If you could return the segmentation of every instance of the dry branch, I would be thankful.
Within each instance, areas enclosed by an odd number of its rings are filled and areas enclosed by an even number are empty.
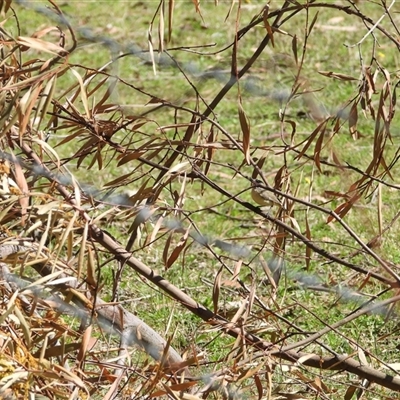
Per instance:
[[[362,365],[358,361],[346,356],[333,356],[327,357],[301,352],[297,352],[290,349],[302,345],[302,343],[288,346],[287,350],[284,348],[280,350],[277,345],[266,341],[248,332],[241,327],[216,314],[193,299],[153,270],[134,257],[113,239],[108,234],[91,222],[90,216],[83,210],[77,206],[65,186],[58,182],[56,178],[32,151],[27,144],[22,144],[21,148],[27,156],[40,165],[46,172],[46,177],[56,184],[57,189],[67,202],[74,206],[83,218],[89,225],[89,232],[90,238],[109,251],[116,259],[132,268],[186,308],[212,326],[217,326],[233,337],[243,337],[247,343],[270,355],[294,362],[303,359],[302,363],[311,367],[330,370],[344,370],[355,374],[360,377],[393,390],[400,390],[400,378],[395,377]],[[163,345],[163,340],[146,324],[140,325],[141,320],[135,330],[139,329],[145,339],[141,346],[153,356],[159,354]],[[376,306],[377,307],[397,301],[397,297]],[[180,356],[173,352],[171,361],[176,360],[180,361]],[[359,315],[367,313],[369,309],[361,309]],[[112,311],[113,319],[117,315]],[[358,314],[351,317],[356,318]],[[156,349],[155,354],[152,349]]]
[[[56,13],[57,25],[66,26],[72,43],[67,51],[65,34],[58,28],[59,44],[21,35],[18,40],[2,40],[4,55],[1,100],[0,135],[4,159],[14,165],[13,181],[8,167],[1,165],[1,221],[9,229],[9,236],[32,232],[46,218],[35,219],[34,193],[46,178],[50,183],[47,191],[40,191],[39,212],[58,212],[64,208],[72,211],[53,239],[59,240],[58,255],[65,250],[70,261],[76,248],[81,246],[75,273],[79,286],[54,285],[54,297],[61,292],[66,300],[51,298],[55,311],[75,314],[82,322],[96,316],[100,326],[120,335],[123,350],[135,343],[156,360],[175,372],[186,367],[180,355],[154,330],[119,304],[105,302],[96,294],[99,286],[95,272],[100,263],[88,250],[103,250],[120,264],[119,277],[124,266],[128,266],[213,328],[238,339],[235,344],[251,346],[267,358],[271,357],[326,371],[345,371],[392,390],[400,391],[400,378],[369,367],[350,357],[334,353],[318,340],[329,332],[339,333],[339,328],[376,308],[393,306],[400,299],[396,294],[388,300],[378,302],[383,291],[399,290],[400,282],[396,266],[373,249],[375,242],[366,242],[344,221],[347,214],[373,190],[373,185],[380,183],[398,191],[399,186],[386,182],[396,176],[391,172],[399,157],[399,151],[388,164],[385,153],[393,138],[391,126],[395,113],[397,83],[393,85],[391,74],[377,62],[374,47],[371,65],[363,65],[359,79],[340,72],[319,72],[327,78],[359,83],[358,92],[347,104],[349,116],[325,115],[314,99],[311,84],[302,76],[307,60],[308,45],[320,10],[333,9],[362,21],[370,34],[382,36],[398,49],[400,45],[396,37],[379,23],[363,14],[352,0],[347,6],[332,2],[284,1],[282,7],[274,11],[265,7],[248,25],[236,32],[232,43],[215,54],[232,49],[229,72],[196,70],[198,81],[212,79],[224,85],[208,104],[187,71],[190,67],[172,57],[164,47],[164,9],[161,1],[152,21],[159,15],[159,55],[155,57],[155,38],[149,29],[149,54],[134,46],[125,46],[80,27],[75,30],[87,41],[105,44],[111,50],[113,68],[120,52],[128,53],[156,67],[177,68],[197,97],[193,109],[165,100],[105,71],[105,67],[97,71],[80,66],[85,72],[83,77],[74,69],[70,70],[78,82],[56,101],[54,95],[56,79],[69,70],[68,56],[75,50],[77,43],[75,31],[60,9],[50,0]],[[134,169],[106,184],[112,190],[132,182],[140,182],[140,189],[131,199],[153,205],[161,193],[169,190],[174,206],[162,209],[176,213],[193,223],[183,206],[189,179],[200,181],[203,189],[222,195],[224,203],[232,200],[243,210],[262,217],[274,227],[270,232],[277,237],[272,246],[275,253],[286,255],[286,239],[291,237],[305,249],[307,270],[314,254],[362,275],[364,285],[372,280],[384,289],[370,305],[313,334],[298,331],[306,338],[290,344],[282,333],[280,340],[269,341],[251,333],[252,306],[258,298],[253,285],[251,292],[243,284],[248,300],[245,319],[233,322],[218,314],[219,297],[214,295],[214,312],[182,291],[131,253],[138,229],[144,222],[138,217],[131,226],[132,234],[126,248],[93,221],[96,199],[90,198],[74,180],[66,184],[54,171],[75,158],[78,166],[88,161],[88,170],[97,164],[100,172],[108,162]],[[215,112],[227,93],[256,65],[269,43],[278,46],[285,25],[295,17],[305,13],[304,37],[290,34],[295,67],[289,72],[294,76],[290,95],[278,100],[284,104],[280,111],[281,147],[282,164],[275,176],[275,186],[264,185],[287,204],[275,217],[240,199],[246,188],[236,196],[209,177],[219,167],[251,184],[253,179],[262,175],[263,159],[257,159],[260,153],[271,152],[273,147],[254,145],[242,89],[238,87],[239,119],[242,130],[242,141],[218,123]],[[355,171],[357,178],[343,195],[330,191],[336,199],[344,200],[333,211],[299,197],[291,190],[289,157],[315,167],[322,174],[324,166],[333,171]],[[320,157],[326,141],[332,140],[346,122],[352,137],[358,138],[361,111],[370,116],[375,125],[371,160],[364,170],[351,165],[342,165],[335,153],[332,164]],[[315,240],[307,218],[305,235],[295,217],[296,205],[339,224],[345,235],[360,248],[350,255],[338,255],[319,246]],[[159,106],[140,115],[125,116],[121,104],[111,104],[111,95],[118,83],[138,93]],[[287,120],[287,108],[296,97],[302,98],[317,124],[302,142],[296,135],[296,122]],[[45,129],[69,133],[58,145],[66,145],[82,139],[79,150],[63,160],[47,142],[41,129],[49,118]],[[6,318],[18,298],[29,317],[29,301],[23,296],[17,297],[17,278],[0,264],[5,291],[11,302],[2,317]],[[264,36],[240,69],[240,41],[260,23],[265,30]],[[165,264],[169,267],[188,249],[189,228],[169,258],[167,245],[164,251]],[[229,150],[246,157],[240,167],[216,160],[215,153]],[[57,55],[46,61],[26,61],[21,55],[28,47]],[[6,239],[0,245],[0,258],[30,249],[18,244],[8,244]],[[42,237],[32,244],[39,255],[52,231],[53,218],[49,218]],[[32,267],[44,277],[50,278],[56,264],[40,262]],[[174,111],[174,123],[159,125],[156,110]],[[80,370],[70,378],[69,387],[85,388]],[[222,273],[226,264],[214,254],[221,266],[213,287],[219,295]],[[159,136],[141,132],[142,126],[150,121],[155,122]],[[320,346],[332,353],[328,356],[305,351],[310,344]],[[31,340],[28,324],[20,314],[21,331],[27,343]],[[351,261],[354,254],[364,254],[372,263],[363,266]],[[113,383],[108,395],[115,395],[121,379],[104,375]],[[382,1],[382,8],[398,34],[395,21],[389,13],[394,1],[388,8]],[[263,395],[259,375],[260,364],[254,375],[259,397]],[[157,383],[157,379],[145,383],[142,390],[151,392]],[[78,358],[82,363],[86,349],[83,336]],[[161,218],[149,241],[156,241],[161,225]],[[241,172],[248,167],[254,172],[251,179]],[[31,296],[33,308],[44,299]],[[238,260],[235,275],[236,282],[243,260]],[[381,88],[375,83],[378,73],[384,81]],[[23,155],[19,161],[13,155],[19,148]],[[190,171],[175,169],[177,164],[188,166]],[[169,19],[172,24],[173,2],[170,2]],[[31,262],[21,263],[21,275]],[[379,239],[388,231],[380,226]],[[169,387],[163,392],[175,396],[175,392]],[[129,210],[122,215],[135,215],[136,210]],[[293,134],[286,133],[286,124],[290,125]],[[100,90],[111,81],[109,88],[104,93]],[[86,281],[81,279],[88,263]],[[175,129],[173,140],[166,132]],[[49,9],[39,9],[42,14],[49,15]],[[200,13],[200,2],[196,2],[196,11]],[[380,225],[383,216],[379,202]],[[260,247],[267,248],[268,237]],[[259,97],[270,100],[270,93]],[[190,386],[173,387],[182,391]],[[205,105],[204,112],[199,111],[201,103]],[[126,130],[127,137],[117,136]],[[290,329],[296,325],[285,321]],[[239,7],[236,22],[238,26],[240,12]],[[376,265],[383,271],[371,270]],[[69,306],[70,299],[77,307]],[[14,78],[9,71],[17,71]],[[275,282],[274,293],[280,282]],[[373,62],[377,71],[372,73]]]

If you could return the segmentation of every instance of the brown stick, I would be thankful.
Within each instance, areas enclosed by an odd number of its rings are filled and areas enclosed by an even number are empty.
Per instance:
[[[313,354],[298,352],[288,349],[277,350],[277,346],[245,331],[242,327],[230,322],[194,300],[149,267],[137,259],[111,238],[108,234],[92,223],[89,215],[80,207],[76,203],[65,186],[59,183],[55,175],[43,164],[39,158],[25,142],[20,145],[23,151],[46,171],[46,178],[56,183],[57,189],[67,202],[74,206],[80,213],[81,217],[89,223],[89,233],[93,240],[108,250],[120,261],[125,263],[146,278],[199,317],[210,324],[220,326],[229,335],[234,337],[243,336],[249,344],[276,357],[294,362],[305,356],[310,355],[310,358],[303,358],[302,364],[316,368],[332,370],[345,370],[370,381],[393,390],[400,390],[400,379],[368,367],[362,365],[356,360],[342,356],[320,356]]]

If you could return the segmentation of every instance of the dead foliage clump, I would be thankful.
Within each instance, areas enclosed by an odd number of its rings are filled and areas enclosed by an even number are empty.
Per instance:
[[[285,1],[255,7],[250,22],[240,19],[244,8],[231,3],[226,18],[236,22],[229,44],[209,55],[217,63],[208,69],[192,64],[190,55],[203,52],[200,46],[168,48],[174,35],[175,2],[160,1],[149,24],[146,49],[122,43],[73,23],[56,3],[49,0],[48,7],[29,10],[48,17],[48,25],[27,36],[19,32],[19,16],[27,5],[24,1],[0,2],[3,22],[1,30],[0,151],[1,290],[0,315],[0,397],[5,398],[169,398],[194,399],[217,398],[359,398],[369,392],[388,398],[400,389],[392,343],[396,336],[400,280],[393,247],[386,245],[397,228],[398,210],[390,205],[398,191],[396,176],[399,147],[396,108],[398,77],[392,66],[386,67],[378,46],[396,52],[399,48],[397,17],[392,8],[394,3]],[[322,71],[314,58],[315,35],[333,26],[323,19],[328,11],[357,25],[358,43],[348,43],[349,54],[359,53],[357,71],[344,65]],[[179,100],[169,88],[147,89],[139,82],[130,82],[116,66],[126,58],[161,76],[173,76],[186,85]],[[70,62],[82,43],[99,43],[111,53],[111,61],[101,67]],[[157,295],[167,309],[169,323],[180,321],[173,335],[150,325]],[[320,104],[327,92],[318,83],[352,90],[335,108]],[[270,114],[275,110],[271,131],[264,135],[253,124],[262,101]],[[254,187],[269,194],[273,208],[253,203],[250,193]],[[135,313],[126,300],[141,285],[148,290]],[[242,44],[262,29],[262,35],[249,56],[242,55]],[[276,52],[272,87],[266,81],[270,66],[263,58],[267,51]],[[194,0],[193,15],[205,24],[200,3]],[[225,103],[234,111],[226,121],[218,114]],[[134,112],[122,98],[127,95],[140,106]],[[185,323],[192,324],[181,335],[186,352],[176,346]]]

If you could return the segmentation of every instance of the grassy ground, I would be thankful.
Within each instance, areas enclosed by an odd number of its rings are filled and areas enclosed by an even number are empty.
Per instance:
[[[321,158],[327,162],[320,170],[306,157],[299,159],[288,147],[302,149],[305,141],[318,125],[315,113],[325,116],[337,114],[359,92],[360,58],[366,63],[374,56],[396,83],[399,57],[395,46],[381,36],[374,55],[371,37],[366,38],[360,47],[354,46],[366,32],[362,22],[353,16],[330,9],[320,10],[307,44],[304,39],[305,26],[310,25],[317,12],[312,8],[308,16],[303,12],[282,25],[282,32],[274,34],[274,46],[268,46],[239,86],[243,106],[251,125],[251,149],[253,157],[267,157],[263,170],[271,185],[280,167],[285,165],[289,177],[287,184],[295,197],[335,209],[344,199],[331,193],[347,193],[360,175],[355,171],[332,167],[333,154],[346,164],[365,170],[372,158],[374,123],[370,115],[359,113],[358,129],[360,136],[356,141],[349,132],[346,118],[340,132],[333,135],[333,124],[328,127]],[[232,271],[240,267],[239,277],[244,284],[254,289],[258,298],[245,327],[269,341],[293,333],[291,340],[300,340],[293,328],[268,314],[262,303],[306,332],[314,332],[341,319],[357,307],[355,301],[340,301],[337,294],[304,289],[299,282],[307,278],[316,284],[321,280],[328,288],[340,285],[375,297],[383,286],[314,253],[306,272],[306,247],[291,235],[287,239],[285,254],[287,274],[282,277],[276,294],[266,282],[264,272],[257,257],[259,250],[266,260],[271,257],[277,231],[274,226],[237,203],[195,181],[187,181],[184,203],[178,209],[171,193],[181,190],[182,181],[176,180],[162,192],[157,205],[167,218],[181,220],[184,227],[191,226],[205,236],[245,246],[252,251],[242,259],[211,245],[212,252],[194,241],[169,269],[164,266],[165,248],[171,240],[169,255],[182,236],[180,232],[162,236],[151,246],[135,248],[135,255],[205,306],[213,308],[213,286],[218,270],[222,271],[222,284],[217,308],[221,315],[232,318],[246,294],[232,282]],[[59,3],[78,33],[78,48],[68,60],[83,77],[85,71],[82,66],[98,69],[107,64],[112,56],[104,43],[91,43],[83,27],[88,27],[94,34],[113,39],[126,51],[135,45],[144,50],[139,56],[125,55],[105,69],[123,80],[111,101],[120,105],[125,115],[138,115],[150,109],[147,93],[182,107],[195,108],[197,99],[189,81],[196,87],[206,103],[210,102],[229,79],[232,50],[220,51],[232,43],[236,29],[247,25],[262,7],[255,2],[244,3],[237,23],[237,4],[231,9],[231,1],[202,2],[201,14],[195,13],[193,1],[176,2],[171,42],[167,43],[168,53],[187,71],[188,80],[174,67],[158,66],[156,75],[148,58],[148,28],[157,7],[157,2],[92,1]],[[228,357],[235,340],[215,332],[162,293],[156,291],[126,267],[119,285],[118,300],[166,337],[173,335],[172,345],[180,352],[203,351],[208,363],[199,369],[205,371],[227,367],[234,377],[235,360]],[[397,318],[385,319],[385,314],[363,316],[339,330],[323,336],[322,342],[339,354],[357,355],[358,345],[388,363],[395,363],[397,351]],[[360,247],[338,223],[327,224],[327,215],[297,203],[288,223],[305,233],[307,220],[312,238],[319,246],[364,268],[382,273],[377,263],[364,254],[353,255]],[[286,392],[301,391],[304,398],[341,398],[352,383],[359,384],[358,378],[343,374],[327,373],[322,377],[325,388],[312,390],[305,380],[316,382],[319,371],[296,369],[277,363],[272,378],[272,390],[284,397]],[[381,206],[375,192],[362,197],[344,219],[365,243],[379,233],[378,208],[382,211],[383,226],[388,225],[397,212],[398,191],[383,186]],[[217,149],[208,175],[210,179],[240,199],[251,202],[248,177],[252,176],[253,166],[243,165],[243,153],[230,149]],[[150,140],[160,143],[182,138],[186,128],[177,129],[159,128],[190,121],[189,113],[162,109],[148,113],[146,122],[130,140],[129,144],[136,148]],[[76,158],[69,161],[68,166],[82,183],[101,189],[110,181],[130,172],[136,166],[134,162],[118,166],[114,159],[99,172],[94,167],[88,172],[89,157],[76,169]],[[238,90],[236,85],[216,108],[215,120],[236,139],[242,138],[237,110]],[[37,13],[38,1],[29,9],[16,7],[22,37],[51,25],[50,18]],[[265,27],[261,24],[239,42],[238,65],[243,66],[265,35]],[[383,259],[398,263],[398,223],[383,235],[381,246],[375,249]],[[299,58],[304,44],[306,51],[301,73],[303,88],[311,94],[297,95],[287,101],[298,71],[292,51],[293,35],[298,40]],[[125,245],[133,218],[103,220],[102,225]],[[396,116],[391,125],[392,144],[384,149],[387,163],[396,155],[399,141],[400,125]],[[135,171],[133,181],[116,189],[117,194],[137,189],[150,170],[144,167]],[[114,263],[102,268],[103,296],[111,298]],[[371,2],[360,1],[359,8],[376,21],[382,14],[382,7]],[[256,398],[254,383],[245,381],[231,384],[245,398]],[[71,158],[83,143],[75,140],[56,148],[63,158]],[[56,97],[77,80],[68,70],[58,81]],[[390,398],[395,394],[373,386],[368,398]],[[67,131],[59,130],[50,137],[49,144],[55,147],[68,135]],[[335,80],[318,72],[331,71],[350,76],[356,80]],[[150,236],[155,226],[149,222],[143,228],[141,244]],[[377,105],[381,88],[384,83],[381,72],[377,77],[377,94],[372,101]],[[296,134],[290,138],[291,125],[280,118],[281,112],[296,125]],[[153,29],[154,48],[158,48],[157,31],[159,16],[155,17]],[[113,138],[115,142],[128,143],[127,132],[121,132]],[[226,143],[227,139],[222,132],[215,132],[215,142]],[[199,141],[209,134],[210,124],[204,123]],[[17,33],[14,20],[10,18],[4,27]],[[144,356],[136,352],[132,364],[140,363]],[[271,1],[270,13],[283,2]],[[398,166],[394,165],[392,174],[395,185]],[[381,24],[391,30],[390,22],[386,18]],[[380,367],[378,361],[370,358],[371,366]],[[161,153],[152,160],[163,163]],[[207,108],[200,100],[199,111]],[[150,183],[155,179],[155,174],[150,172]],[[306,350],[323,351],[316,346]],[[203,78],[207,71],[213,79]],[[312,154],[314,142],[307,154]]]

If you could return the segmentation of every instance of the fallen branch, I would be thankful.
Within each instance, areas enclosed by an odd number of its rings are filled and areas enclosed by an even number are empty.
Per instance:
[[[119,261],[129,266],[158,287],[193,313],[211,325],[219,327],[232,337],[243,336],[247,343],[273,356],[290,361],[296,362],[302,359],[302,364],[316,368],[332,370],[343,370],[353,373],[358,376],[393,390],[400,390],[400,378],[390,375],[362,365],[357,361],[346,356],[322,356],[286,349],[278,349],[274,343],[267,342],[253,334],[247,332],[241,327],[216,314],[189,296],[139,260],[134,257],[104,231],[91,222],[91,218],[82,208],[78,207],[65,186],[58,182],[54,175],[39,159],[26,143],[22,143],[22,150],[44,169],[47,171],[46,178],[56,183],[57,189],[67,202],[74,206],[80,213],[82,218],[89,224],[89,234],[92,240],[104,247]],[[149,347],[160,348],[153,335],[148,334]],[[395,298],[386,302],[390,303],[399,299]],[[143,325],[142,329],[144,333],[148,329]],[[368,310],[361,310],[364,315]]]

